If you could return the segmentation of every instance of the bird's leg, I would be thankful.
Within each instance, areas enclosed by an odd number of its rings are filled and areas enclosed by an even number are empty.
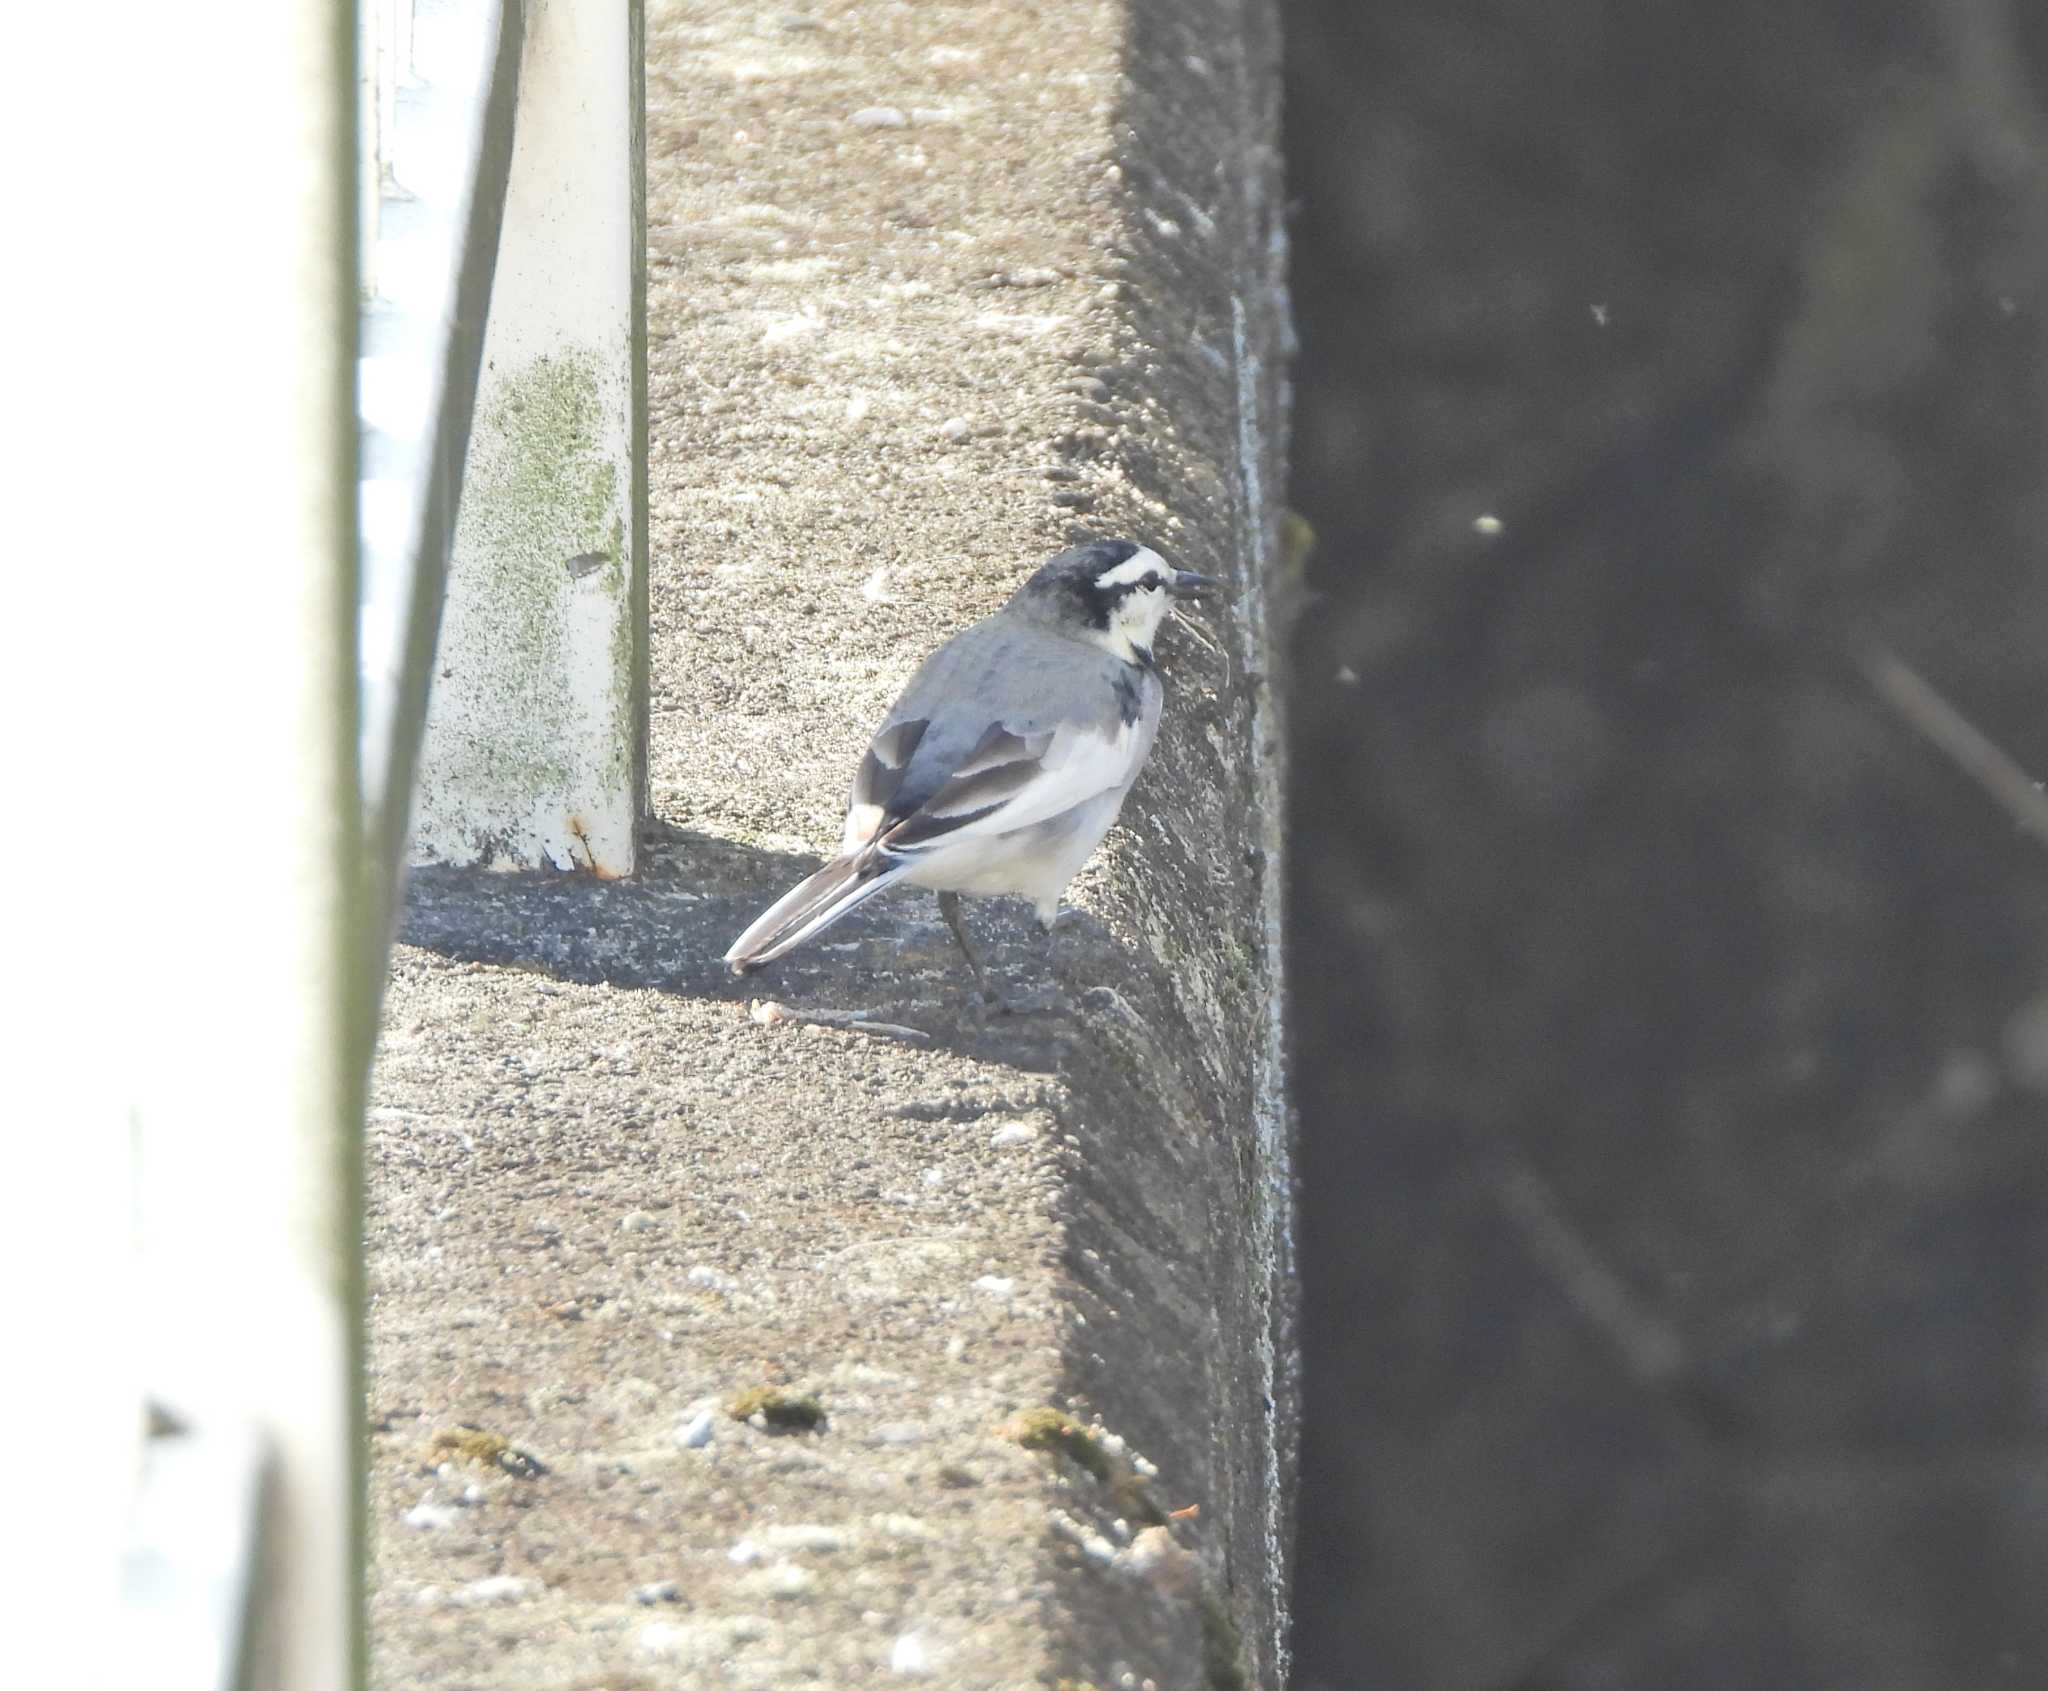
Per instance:
[[[1005,1007],[1014,1012],[1037,1012],[1057,1010],[1063,995],[1058,964],[1057,921],[1060,914],[1056,901],[1052,906],[1039,905],[1035,913],[1037,925],[1044,937],[1043,957],[1045,978],[1043,985],[1026,995],[1008,1000]]]
[[[1057,985],[1057,934],[1060,913],[1056,904],[1050,912],[1041,907],[1036,913],[1036,921],[1044,937],[1044,957],[1047,975]]]
[[[990,996],[987,979],[981,962],[968,937],[961,912],[960,895],[953,891],[940,891],[937,895],[940,911],[963,956],[973,973],[985,999]]]

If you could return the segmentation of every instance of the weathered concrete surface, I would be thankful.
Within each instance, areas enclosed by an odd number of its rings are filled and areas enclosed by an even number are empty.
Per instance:
[[[774,14],[720,3],[648,8],[654,814],[636,882],[432,872],[418,878],[392,984],[372,1129],[374,1639],[381,1685],[866,1684],[916,1669],[955,1686],[1279,1684],[1291,1470],[1286,1131],[1279,1064],[1271,740],[1258,594],[1285,426],[1269,8],[1095,0],[1018,12],[963,3]],[[1028,566],[1079,532],[1140,534],[1244,592],[1204,637],[1171,636],[1167,727],[1119,832],[1076,890],[1083,916],[1059,941],[1060,1010],[983,1021],[927,898],[889,898],[743,988],[714,961],[734,931],[830,844],[865,734],[925,649],[1002,598]],[[1027,1451],[997,1432],[1018,1412],[1053,1405],[1099,1426],[1157,1467],[1151,1479]],[[815,1395],[825,1428],[773,1435],[723,1413],[736,1393],[766,1385]],[[547,1464],[536,1477],[464,1468],[433,1436],[469,1422]],[[1022,911],[977,905],[971,917],[1017,986],[1045,966]],[[751,1020],[750,992],[804,1011],[861,1008],[930,1040]],[[1147,1511],[1200,1508],[1134,1544]]]

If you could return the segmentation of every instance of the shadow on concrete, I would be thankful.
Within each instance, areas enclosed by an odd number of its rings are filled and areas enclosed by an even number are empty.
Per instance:
[[[931,1045],[1033,1073],[1065,1072],[1088,1022],[1104,1004],[1125,1003],[1138,960],[1097,919],[1072,908],[1064,914],[1050,951],[1024,900],[972,900],[965,916],[993,986],[1033,1007],[1019,1013],[985,1008],[928,892],[903,887],[881,895],[804,947],[741,979],[719,960],[734,936],[775,897],[820,865],[817,857],[758,848],[656,822],[643,828],[643,867],[634,879],[606,881],[586,874],[424,866],[410,873],[398,942],[457,960],[529,970],[581,984],[645,989],[742,1005],[765,999],[785,1004],[800,1016],[848,1011],[925,1034]]]

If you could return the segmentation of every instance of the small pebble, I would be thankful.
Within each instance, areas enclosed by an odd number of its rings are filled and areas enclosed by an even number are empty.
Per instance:
[[[665,1622],[653,1622],[641,1628],[636,1638],[639,1649],[650,1656],[669,1657],[683,1655],[694,1634],[694,1629],[681,1627]]]
[[[640,1586],[633,1591],[633,1598],[637,1603],[648,1606],[664,1603],[680,1602],[680,1590],[678,1582],[672,1579]]]
[[[1153,1525],[1140,1531],[1130,1546],[1119,1558],[1122,1565],[1166,1595],[1182,1596],[1192,1593],[1199,1585],[1200,1561],[1189,1551],[1174,1541],[1168,1528]]]
[[[686,1281],[694,1286],[719,1291],[730,1291],[736,1284],[731,1277],[708,1265],[695,1263],[686,1272]]]
[[[1475,532],[1485,536],[1497,536],[1503,532],[1504,525],[1498,516],[1491,514],[1482,514],[1474,519],[1472,526]]]
[[[957,443],[968,438],[971,432],[971,426],[965,418],[955,416],[946,420],[939,425],[937,432],[946,440]]]
[[[817,1576],[807,1568],[791,1564],[777,1564],[749,1574],[742,1583],[744,1588],[754,1593],[776,1599],[787,1600],[807,1595],[817,1583]]]
[[[729,1561],[740,1566],[750,1566],[762,1560],[765,1553],[753,1540],[743,1538],[732,1546],[727,1553]]]
[[[674,1436],[677,1444],[684,1449],[702,1449],[711,1443],[716,1419],[712,1411],[704,1410],[699,1412],[678,1428]]]
[[[422,1501],[403,1516],[404,1524],[415,1530],[424,1531],[442,1530],[453,1524],[459,1516],[460,1510],[454,1506]]]
[[[645,1232],[654,1230],[659,1224],[656,1218],[644,1212],[635,1210],[629,1212],[622,1217],[620,1223],[621,1230],[629,1232]]]
[[[1106,1565],[1114,1563],[1119,1553],[1116,1547],[1106,1538],[1063,1512],[1055,1511],[1050,1522],[1053,1530],[1077,1545],[1085,1556],[1092,1561]]]
[[[992,1296],[1006,1299],[1014,1295],[1016,1284],[1014,1278],[992,1275],[984,1275],[973,1282],[974,1288]]]
[[[852,113],[848,121],[858,128],[900,128],[906,126],[908,119],[903,111],[895,107],[878,105],[860,109]]]
[[[1029,1123],[1011,1122],[995,1129],[990,1138],[991,1148],[1001,1149],[1033,1142],[1038,1136],[1037,1129]]]
[[[463,1606],[516,1602],[532,1596],[539,1590],[538,1581],[504,1574],[480,1579],[460,1587],[449,1595],[449,1602]]]
[[[761,1530],[761,1539],[769,1548],[781,1551],[835,1551],[844,1547],[845,1539],[841,1531],[819,1524],[769,1525]]]
[[[773,1025],[794,1019],[794,1013],[781,1003],[770,1000],[755,1000],[750,1007],[751,1020],[762,1025]]]
[[[904,1633],[897,1637],[892,1647],[890,1659],[891,1672],[907,1676],[922,1676],[931,1671],[928,1654],[919,1635],[915,1633]]]

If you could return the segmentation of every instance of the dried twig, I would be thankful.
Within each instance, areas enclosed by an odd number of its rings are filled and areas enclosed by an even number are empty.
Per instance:
[[[2048,795],[2013,759],[1958,712],[1942,695],[1884,645],[1871,645],[1861,655],[1857,666],[1877,695],[1911,725],[2000,806],[2022,830],[2048,844]]]
[[[752,1019],[764,1025],[787,1021],[872,1033],[919,1043],[930,1043],[931,1036],[924,1031],[904,1025],[872,1020],[870,1012],[863,1010],[846,1011],[829,1009],[792,1007],[773,1000],[758,1000],[750,1009]]]

